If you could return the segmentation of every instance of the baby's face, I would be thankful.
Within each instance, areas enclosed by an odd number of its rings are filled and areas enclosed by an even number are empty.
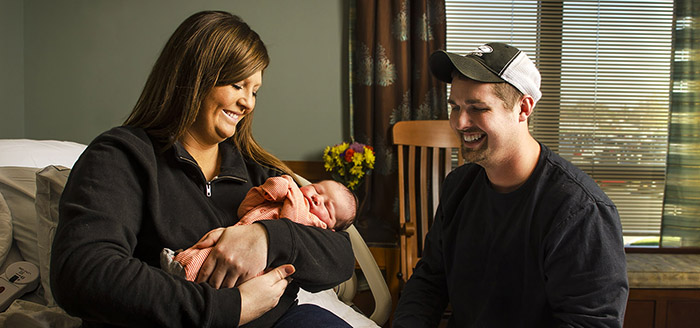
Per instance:
[[[300,188],[304,196],[308,201],[310,205],[310,212],[314,214],[330,228],[334,228],[338,220],[342,221],[346,220],[352,216],[352,208],[347,204],[344,187],[335,181],[325,180],[318,183],[307,185]]]

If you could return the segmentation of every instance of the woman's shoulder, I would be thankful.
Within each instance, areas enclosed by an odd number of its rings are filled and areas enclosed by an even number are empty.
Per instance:
[[[102,157],[114,159],[116,158],[137,157],[146,158],[150,160],[155,156],[156,150],[153,141],[143,128],[120,126],[109,129],[97,136],[88,146],[84,153],[85,156],[96,157]]]
[[[101,145],[105,145],[142,152],[144,151],[151,152],[156,148],[154,141],[146,131],[142,128],[127,126],[120,126],[109,129],[97,136],[90,144],[88,148]]]
[[[95,138],[92,143],[101,142],[133,143],[145,142],[150,144],[152,143],[150,138],[144,129],[136,127],[126,126],[118,126],[110,129],[102,133]]]

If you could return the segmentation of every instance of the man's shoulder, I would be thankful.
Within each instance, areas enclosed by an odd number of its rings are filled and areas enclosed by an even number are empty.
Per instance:
[[[573,163],[543,145],[543,160],[545,161],[540,182],[547,189],[557,189],[552,191],[564,194],[578,194],[582,196],[591,198],[591,201],[607,203],[612,205],[612,201],[609,198],[592,177],[585,172]]]
[[[452,189],[459,185],[463,185],[467,182],[472,181],[484,170],[481,166],[471,163],[466,163],[452,170],[446,177],[444,181],[444,189]]]
[[[483,170],[481,166],[471,163],[466,163],[462,165],[455,168],[447,175],[446,179],[462,179],[466,177],[472,176]]]
[[[484,170],[481,166],[471,163],[467,163],[456,168],[447,175],[442,184],[440,191],[440,198],[443,205],[456,204],[460,202],[462,198],[466,195],[469,190],[475,187],[475,183],[484,172]]]

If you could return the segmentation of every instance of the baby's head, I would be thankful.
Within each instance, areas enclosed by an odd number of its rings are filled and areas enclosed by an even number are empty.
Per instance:
[[[357,201],[355,196],[349,189],[339,182],[332,180],[322,180],[322,181],[301,187],[301,191],[309,203],[310,211],[331,228],[337,231],[344,230],[352,224],[356,216],[357,208]]]

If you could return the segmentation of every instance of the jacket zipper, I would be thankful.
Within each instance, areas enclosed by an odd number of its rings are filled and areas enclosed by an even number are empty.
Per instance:
[[[201,168],[200,170],[200,175],[205,181],[205,193],[208,198],[210,198],[212,193],[212,188],[211,183],[210,181],[206,181],[206,179],[201,172]],[[182,156],[178,156],[179,159],[183,161],[187,162],[196,167],[199,169],[199,165],[194,161]]]
[[[205,185],[205,193],[208,198],[211,198],[212,192],[212,188],[211,181],[207,181],[203,174],[201,174],[201,168],[200,170],[200,176],[206,181]],[[236,181],[244,182],[245,184],[246,180],[244,179],[232,176],[218,176],[211,180],[213,181],[220,178],[228,179],[232,179]],[[194,161],[182,156],[178,156],[179,159],[183,161],[187,162],[193,165],[199,169],[200,168],[198,164]]]

